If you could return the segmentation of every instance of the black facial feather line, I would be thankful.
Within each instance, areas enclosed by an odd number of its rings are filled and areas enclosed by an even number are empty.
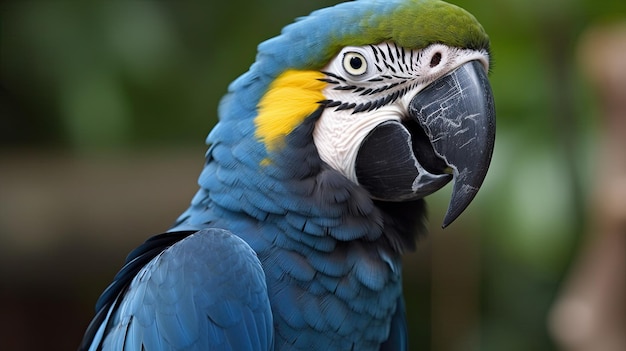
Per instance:
[[[361,83],[357,82],[349,82],[346,78],[331,72],[321,71],[327,77],[318,79],[333,86],[332,89],[352,94],[356,97],[371,96],[387,92],[387,94],[374,100],[361,103],[346,101],[337,101],[330,99],[317,102],[326,108],[335,108],[336,111],[353,109],[352,113],[367,112],[375,110],[381,107],[394,102],[405,94],[415,86],[414,79],[419,76],[413,72],[422,54],[413,50],[405,51],[405,49],[394,44],[386,44],[384,49],[373,45],[369,46],[375,62],[371,62],[379,74]],[[373,87],[367,87],[373,83],[377,84]]]

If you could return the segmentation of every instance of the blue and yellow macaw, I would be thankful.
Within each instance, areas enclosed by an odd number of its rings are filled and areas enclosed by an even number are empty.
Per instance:
[[[488,170],[495,138],[495,116],[493,99],[487,76],[490,63],[489,37],[474,17],[459,7],[435,0],[358,0],[319,10],[284,28],[280,35],[260,44],[255,64],[231,84],[219,107],[219,121],[209,135],[205,166],[199,178],[200,188],[186,211],[166,233],[154,236],[129,254],[126,263],[97,302],[97,312],[79,349],[84,350],[407,350],[407,334],[402,289],[401,254],[414,249],[416,236],[424,232],[425,203],[423,198],[454,180],[453,192],[443,226],[455,220],[474,198]]]

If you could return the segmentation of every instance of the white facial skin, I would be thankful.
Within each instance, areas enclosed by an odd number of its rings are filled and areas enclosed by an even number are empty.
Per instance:
[[[478,59],[489,70],[489,58],[487,52],[449,47],[441,44],[433,44],[421,50],[405,50],[392,43],[383,43],[378,45],[355,47],[346,47],[321,71],[327,74],[328,85],[323,92],[326,98],[338,106],[326,108],[317,122],[313,135],[315,144],[322,160],[354,182],[358,183],[355,171],[355,161],[361,143],[374,127],[385,121],[401,121],[408,116],[408,106],[412,98],[429,84],[467,62]]]

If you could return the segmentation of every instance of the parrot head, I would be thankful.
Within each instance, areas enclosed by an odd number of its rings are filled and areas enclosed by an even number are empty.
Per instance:
[[[256,138],[266,148],[262,164],[271,165],[275,154],[285,146],[284,139],[310,115],[316,118],[312,136],[321,160],[350,180],[367,190],[372,199],[393,202],[415,200],[435,192],[450,181],[454,182],[450,203],[443,223],[444,227],[456,219],[470,203],[480,188],[490,163],[495,137],[495,108],[487,75],[490,65],[489,39],[482,27],[472,15],[460,8],[442,1],[424,0],[364,0],[340,4],[330,8],[319,10],[286,27],[280,35],[261,44],[256,62],[249,71],[231,86],[232,91],[260,89],[260,99],[252,101]],[[224,107],[223,112],[240,109]]]

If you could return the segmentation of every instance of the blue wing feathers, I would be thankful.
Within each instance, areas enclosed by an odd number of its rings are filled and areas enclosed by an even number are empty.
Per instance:
[[[200,350],[208,349],[227,350],[270,350],[273,346],[273,324],[265,282],[265,276],[256,255],[244,241],[228,232],[220,229],[207,229],[191,234],[179,235],[179,241],[155,254],[157,242],[163,238],[156,237],[146,243],[144,249],[138,250],[129,256],[129,263],[133,263],[133,271],[137,271],[137,258],[148,252],[153,258],[141,268],[129,282],[130,268],[125,269],[120,277],[129,283],[120,290],[119,305],[113,312],[107,324],[102,350]],[[161,243],[171,244],[172,238],[165,238]],[[105,302],[104,307],[111,306]]]
[[[99,344],[104,332],[103,324],[105,327],[109,320],[111,308],[116,306],[118,297],[126,290],[130,282],[139,271],[144,266],[167,247],[193,233],[193,231],[182,231],[157,235],[147,240],[140,246],[131,252],[127,257],[124,266],[116,275],[112,283],[104,291],[96,303],[96,315],[88,327],[80,346],[78,350],[92,350],[91,344]]]
[[[126,287],[141,268],[167,247],[193,233],[193,231],[180,231],[182,232],[167,233],[154,236],[135,249],[127,256],[125,264],[118,274],[114,277],[114,281],[107,287],[98,300],[96,304],[96,310],[99,311],[106,305],[110,305],[117,295]]]

